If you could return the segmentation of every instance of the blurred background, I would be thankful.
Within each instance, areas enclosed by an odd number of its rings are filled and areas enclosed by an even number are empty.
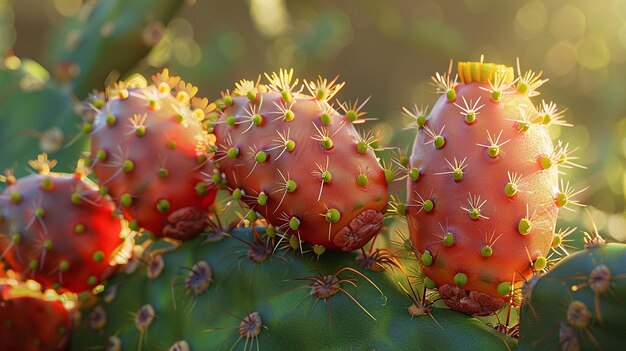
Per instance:
[[[543,94],[534,101],[553,100],[565,111],[565,117],[574,127],[551,127],[553,136],[580,148],[575,155],[586,169],[573,168],[565,177],[577,190],[590,186],[578,196],[591,215],[580,208],[562,212],[560,225],[575,225],[586,230],[592,230],[591,218],[603,234],[626,242],[626,0],[593,0],[511,1],[490,0],[436,1],[393,0],[298,0],[266,0],[228,1],[198,0],[186,2],[167,25],[156,22],[142,31],[143,41],[151,50],[133,69],[150,76],[163,66],[200,87],[200,95],[217,98],[221,90],[232,89],[235,81],[244,78],[255,80],[260,73],[292,66],[300,78],[313,79],[320,75],[331,78],[337,75],[348,84],[339,95],[342,100],[372,97],[366,108],[369,117],[379,118],[370,124],[386,144],[410,148],[415,131],[403,131],[401,126],[408,121],[401,115],[401,107],[416,104],[432,105],[437,97],[429,83],[431,74],[447,71],[450,60],[478,60],[485,54],[485,61],[514,65],[518,57],[523,69],[541,70],[550,81],[540,89]],[[57,60],[59,47],[72,45],[71,21],[79,17],[92,0],[0,0],[0,53],[11,52],[20,57],[34,59],[54,75],[64,77]],[[105,36],[114,31],[116,23],[105,22],[95,35]],[[129,54],[125,49],[99,54],[112,59]],[[399,183],[393,191],[402,193],[403,187]],[[104,88],[104,82],[91,88]]]

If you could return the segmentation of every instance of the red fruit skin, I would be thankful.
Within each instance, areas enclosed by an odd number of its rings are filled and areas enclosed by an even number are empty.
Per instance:
[[[44,299],[40,294],[30,293],[25,295],[15,291],[16,289],[8,285],[0,284],[0,351],[60,351],[68,349],[71,323],[68,312],[61,302],[57,300]]]
[[[91,148],[95,173],[101,185],[107,187],[110,194],[120,202],[119,206],[128,220],[135,221],[141,227],[160,237],[165,236],[183,240],[188,239],[200,233],[209,224],[207,216],[196,216],[196,226],[190,226],[177,222],[183,212],[207,213],[210,205],[214,202],[217,190],[211,182],[214,168],[210,161],[211,155],[197,148],[211,141],[212,136],[204,132],[199,121],[192,116],[188,104],[181,103],[168,93],[158,93],[155,86],[129,89],[129,97],[125,99],[114,97],[110,98],[97,114],[91,136]],[[130,121],[135,115],[146,120],[141,124],[145,129],[145,134],[139,137]],[[132,198],[132,203],[129,207],[121,203],[121,197],[128,193]],[[161,200],[167,200],[170,204],[168,209],[157,210],[157,203]],[[133,169],[127,172],[122,169],[122,162],[126,160],[132,161]],[[159,96],[158,102],[159,108],[152,107],[146,95],[152,97]],[[112,125],[107,124],[108,115],[115,116],[116,122]],[[102,150],[107,153],[104,160],[97,159],[98,153]],[[159,176],[160,169],[167,169],[167,176]],[[198,184],[206,189],[200,193],[195,189]],[[177,116],[183,116],[180,121]]]
[[[115,257],[117,248],[122,242],[120,238],[121,224],[120,218],[115,214],[115,204],[107,197],[100,195],[96,185],[77,175],[51,173],[31,175],[20,179],[0,193],[0,214],[3,219],[0,223],[0,251],[5,253],[4,258],[8,265],[25,279],[34,279],[46,288],[60,288],[75,292],[81,292],[92,288],[107,278],[116,268],[109,263]],[[72,202],[72,193],[80,193],[81,201],[77,204]],[[21,200],[17,203],[11,201],[11,194],[20,194]],[[41,187],[44,180],[52,183],[50,191]],[[36,217],[37,208],[41,208],[45,214],[41,217]],[[60,268],[63,261],[67,262],[68,269],[62,272]],[[83,226],[84,231],[78,234],[75,229],[78,224]],[[29,267],[31,261],[36,261],[35,269]],[[12,240],[17,233],[20,238],[18,242]],[[46,248],[47,243],[52,245]]]
[[[531,265],[538,257],[547,255],[550,248],[558,210],[553,199],[557,190],[558,171],[555,166],[544,170],[537,161],[540,156],[552,154],[553,145],[546,127],[540,124],[532,124],[526,132],[518,131],[523,109],[527,116],[536,116],[538,112],[527,96],[513,91],[498,102],[491,101],[489,92],[479,88],[489,88],[489,84],[473,82],[456,86],[456,103],[463,107],[462,97],[474,103],[480,97],[479,105],[484,104],[473,124],[466,123],[459,107],[442,95],[434,107],[425,126],[437,134],[445,125],[442,135],[445,139],[445,145],[437,150],[424,128],[418,131],[409,165],[420,170],[418,181],[408,180],[408,221],[412,240],[420,255],[427,251],[433,256],[432,264],[423,266],[423,273],[439,286],[454,285],[454,275],[461,272],[467,276],[467,283],[462,289],[486,294],[496,299],[505,298],[497,290],[497,284],[522,280],[532,274]],[[470,208],[468,201],[469,194],[487,202],[480,209],[481,215],[489,218],[471,219],[464,208]],[[502,131],[499,154],[493,158],[487,154],[487,148],[476,144],[488,144],[487,132],[497,136]],[[454,158],[458,161],[466,159],[462,180],[456,182],[450,174],[436,174],[451,170],[445,159],[454,165]],[[507,172],[514,172],[524,177],[518,182],[519,192],[511,197],[506,196],[504,188],[509,180]],[[532,225],[531,232],[523,236],[518,230],[518,222],[529,213]],[[422,210],[420,197],[433,200],[434,209],[429,212]],[[443,237],[448,230],[454,235],[454,245],[444,246]],[[492,255],[487,257],[480,254],[486,243],[491,243]],[[451,295],[463,299],[464,294],[446,289]],[[487,310],[480,311],[471,309],[473,314],[489,314]],[[466,301],[449,303],[456,309]]]
[[[220,152],[218,164],[230,188],[244,190],[247,195],[242,198],[245,203],[266,218],[268,222],[289,234],[298,236],[301,241],[338,251],[349,251],[363,247],[383,226],[383,215],[387,206],[387,185],[384,174],[372,149],[362,154],[357,151],[356,144],[359,138],[355,128],[344,116],[333,110],[331,114],[331,125],[323,125],[320,119],[324,107],[328,106],[326,102],[303,94],[294,94],[293,110],[295,117],[292,121],[284,121],[279,106],[285,106],[280,93],[271,91],[266,93],[259,93],[256,101],[253,105],[245,96],[233,97],[233,104],[224,110],[214,128]],[[333,144],[332,148],[325,150],[317,139],[319,135],[314,125],[321,130],[327,130]],[[250,124],[249,110],[257,108],[261,104],[257,112],[263,117],[263,123],[246,130]],[[289,138],[295,142],[295,149],[288,151],[281,147],[278,132],[286,135],[289,131]],[[319,197],[322,182],[318,166],[326,169],[327,161],[333,180],[323,185],[321,197]],[[335,223],[328,222],[324,216],[328,209],[337,209],[341,218]],[[287,179],[294,180],[297,186],[294,192],[285,192],[283,179],[279,172]],[[264,151],[268,156],[266,162],[255,164],[256,151]],[[361,169],[369,180],[365,186],[359,186],[356,181]],[[267,205],[263,206],[257,202],[257,197],[262,191],[268,196]],[[300,224],[297,230],[289,228],[289,220],[293,217],[299,218]],[[234,146],[239,152],[236,158],[229,158],[225,153]],[[225,122],[228,116],[235,116],[239,124],[231,127]]]

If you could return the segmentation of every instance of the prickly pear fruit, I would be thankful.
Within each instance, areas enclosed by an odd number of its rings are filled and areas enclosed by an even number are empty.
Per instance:
[[[239,83],[232,96],[226,93],[222,99],[223,109],[214,127],[217,139],[219,167],[234,195],[289,236],[317,246],[321,249],[348,251],[360,248],[379,232],[383,224],[383,216],[387,203],[387,185],[385,175],[378,163],[373,150],[378,142],[370,137],[361,137],[353,125],[363,121],[362,104],[342,105],[343,115],[335,110],[329,101],[343,85],[321,78],[315,82],[304,82],[311,95],[304,94],[296,81],[292,80],[293,71],[282,70],[277,74],[267,75],[270,84],[262,85],[244,80]]]
[[[45,295],[31,290],[23,286],[14,286],[0,283],[0,351],[40,351],[44,350],[55,351],[67,350],[70,331],[70,320],[67,309],[57,296],[49,294]]]
[[[96,302],[81,310],[82,321],[72,334],[71,349],[88,350],[101,348],[108,343],[122,350],[206,350],[229,349],[292,350],[296,344],[300,350],[338,349],[415,350],[441,349],[460,350],[468,345],[487,350],[515,347],[515,341],[471,317],[449,309],[432,308],[432,314],[412,315],[406,309],[412,304],[388,272],[376,272],[363,269],[355,261],[357,254],[328,252],[316,260],[312,251],[302,256],[274,249],[277,241],[273,234],[259,227],[234,229],[220,241],[208,242],[204,234],[183,243],[175,249],[161,247],[144,250],[141,261],[149,263],[116,275]]]
[[[548,272],[540,277],[534,277],[527,282],[523,290],[525,298],[521,311],[520,324],[520,350],[559,349],[567,351],[580,350],[620,350],[626,342],[626,336],[624,332],[624,316],[625,312],[624,297],[626,293],[626,245],[615,243],[605,244],[597,240],[584,250],[576,252],[560,261]]]
[[[117,201],[124,214],[134,227],[142,227],[155,235],[184,240],[197,235],[208,225],[207,209],[213,202],[217,191],[212,181],[214,169],[211,162],[214,137],[203,130],[201,122],[214,106],[205,99],[194,98],[197,88],[173,76],[166,69],[153,77],[154,84],[148,85],[145,79],[138,75],[109,89],[107,101],[98,110],[93,123],[86,122],[84,128],[91,134],[92,164],[101,186],[106,188]]]
[[[42,173],[21,178],[10,184],[0,195],[0,251],[4,259],[12,269],[21,274],[23,278],[30,278],[49,288],[61,288],[76,292],[93,288],[113,272],[117,249],[120,244],[121,220],[115,213],[115,205],[108,197],[100,194],[97,187],[80,173],[66,174],[49,172],[52,163],[44,155],[40,155],[38,161],[30,163]]]
[[[558,167],[575,166],[566,145],[559,143],[555,149],[548,132],[549,125],[567,125],[553,103],[544,103],[537,109],[529,98],[540,94],[535,90],[546,81],[531,71],[515,79],[512,67],[480,62],[460,62],[458,68],[461,84],[450,77],[450,73],[433,77],[434,85],[441,96],[428,116],[419,109],[404,112],[415,119],[414,127],[418,130],[410,162],[408,182],[408,219],[410,232],[430,288],[437,287],[442,298],[450,307],[473,315],[485,315],[501,308],[515,285],[536,271],[544,268],[551,243],[559,207],[573,203],[571,190],[558,189]]]

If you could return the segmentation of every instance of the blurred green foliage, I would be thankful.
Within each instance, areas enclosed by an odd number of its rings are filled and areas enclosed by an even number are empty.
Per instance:
[[[549,81],[536,101],[553,100],[565,111],[566,119],[576,127],[553,129],[554,136],[580,148],[576,155],[587,169],[570,169],[564,177],[577,189],[590,187],[580,194],[580,201],[588,205],[589,215],[577,207],[572,211],[562,211],[562,225],[577,225],[589,231],[592,217],[600,231],[620,241],[626,241],[626,57],[626,0],[605,0],[501,1],[497,0],[429,1],[397,0],[254,0],[219,2],[211,0],[188,1],[162,33],[162,39],[135,69],[150,75],[163,66],[199,86],[201,93],[215,99],[221,90],[232,89],[235,81],[242,78],[255,79],[259,73],[292,66],[303,79],[314,79],[318,74],[333,77],[339,73],[348,84],[339,98],[346,99],[373,96],[367,106],[368,116],[379,118],[369,126],[376,128],[385,142],[407,149],[413,141],[413,131],[402,131],[401,107],[415,103],[432,105],[436,97],[428,83],[432,74],[446,70],[450,60],[478,60],[483,53],[487,61],[498,61],[513,65],[518,57],[523,69],[542,70]],[[53,30],[66,19],[78,15],[83,5],[94,4],[94,0],[0,0],[0,50],[12,49],[18,56],[46,62]],[[399,183],[393,190],[401,194],[404,187]],[[120,51],[107,53],[116,56],[126,54]]]

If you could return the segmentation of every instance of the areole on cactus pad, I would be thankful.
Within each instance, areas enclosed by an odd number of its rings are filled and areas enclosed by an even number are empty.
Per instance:
[[[452,308],[476,315],[486,315],[500,309],[521,281],[545,267],[547,254],[551,247],[558,209],[577,202],[572,198],[575,194],[568,184],[558,180],[559,171],[576,165],[568,144],[553,144],[547,129],[551,125],[567,126],[555,104],[543,101],[537,108],[530,98],[540,94],[537,90],[546,80],[532,71],[522,74],[518,63],[518,77],[514,77],[513,67],[482,62],[460,62],[457,66],[461,83],[451,77],[452,62],[447,74],[438,74],[432,79],[437,92],[442,94],[430,112],[417,108],[404,111],[415,120],[413,126],[418,130],[409,167],[407,213],[409,229],[429,287],[437,288],[443,300]]]
[[[321,78],[314,82],[305,82],[304,86],[298,86],[298,79],[293,80],[293,71],[282,70],[267,76],[270,84],[264,85],[244,80],[238,84],[232,95],[224,93],[219,119],[214,124],[218,150],[216,160],[235,198],[242,201],[288,235],[325,249],[348,251],[360,248],[379,232],[383,224],[383,214],[387,205],[387,184],[383,170],[378,163],[373,150],[378,147],[375,138],[361,136],[353,125],[363,122],[363,104],[341,104],[342,114],[329,102],[344,85]],[[302,92],[305,86],[311,95]]]
[[[85,122],[83,130],[91,135],[92,165],[101,185],[118,201],[120,207],[134,229],[144,228],[157,236],[164,236],[182,240],[190,238],[202,231],[209,225],[208,206],[213,203],[216,193],[214,168],[211,161],[215,137],[204,130],[201,125],[206,116],[215,108],[206,98],[196,98],[197,88],[172,75],[166,69],[153,77],[154,84],[149,85],[144,77],[137,75],[108,88],[106,101],[97,95],[92,99],[91,106],[97,113],[94,120]]]

